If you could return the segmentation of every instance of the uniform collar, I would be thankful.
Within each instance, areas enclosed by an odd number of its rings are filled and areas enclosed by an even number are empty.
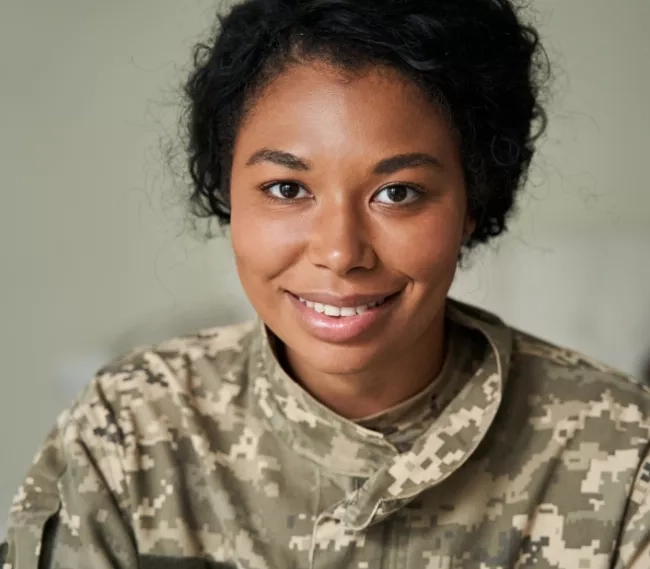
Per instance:
[[[429,429],[417,440],[409,451],[399,454],[379,433],[367,429],[338,415],[317,401],[283,370],[272,348],[273,340],[263,323],[258,323],[256,358],[251,361],[254,368],[253,390],[262,413],[275,431],[299,454],[327,470],[367,479],[351,497],[343,510],[346,523],[351,527],[363,527],[385,517],[425,489],[442,482],[466,462],[486,435],[500,406],[510,363],[512,340],[512,331],[493,315],[450,299],[447,304],[447,317],[458,324],[479,334],[485,342],[485,350],[475,373],[461,385]]]
[[[332,471],[357,477],[368,477],[376,473],[378,469],[397,454],[395,450],[380,433],[361,427],[355,423],[335,413],[315,399],[285,372],[277,358],[273,346],[275,339],[263,324],[259,322],[256,340],[259,344],[255,352],[260,357],[255,363],[256,367],[253,388],[261,411],[276,433],[299,454],[313,462]]]

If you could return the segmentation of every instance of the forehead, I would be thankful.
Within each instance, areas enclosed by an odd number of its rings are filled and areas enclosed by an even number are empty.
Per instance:
[[[391,69],[372,67],[353,73],[342,71],[325,63],[319,62],[289,66],[258,94],[240,128],[237,146],[308,146],[305,151],[327,150],[350,151],[353,146],[359,149],[375,148],[379,151],[405,150],[405,146],[420,150],[433,150],[439,153],[451,143],[451,132],[441,112],[418,86]]]

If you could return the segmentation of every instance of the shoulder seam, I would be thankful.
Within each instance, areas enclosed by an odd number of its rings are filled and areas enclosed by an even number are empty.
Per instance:
[[[599,373],[609,374],[633,385],[650,395],[650,387],[646,383],[630,374],[621,371],[599,361],[576,350],[565,349],[563,350],[574,353],[587,370]],[[515,342],[516,350],[512,353],[515,357],[519,355],[537,359],[546,362],[550,362],[565,369],[570,369],[571,363],[559,357],[555,358],[548,354],[541,354],[533,349],[526,349],[519,340]],[[552,348],[555,346],[542,341],[542,345]],[[520,333],[516,331],[516,337],[521,338]],[[564,349],[558,347],[557,349]]]

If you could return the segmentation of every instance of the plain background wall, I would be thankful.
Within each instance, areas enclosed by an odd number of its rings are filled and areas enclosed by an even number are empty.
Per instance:
[[[0,353],[3,377],[0,392],[0,533],[10,498],[55,417],[103,362],[130,347],[204,326],[229,323],[252,315],[239,287],[227,240],[201,241],[188,229],[183,208],[184,186],[166,171],[161,147],[176,136],[179,85],[187,68],[191,46],[212,24],[216,4],[211,0],[57,0],[0,0]],[[645,348],[650,348],[650,194],[646,180],[650,139],[650,69],[646,55],[650,50],[650,2],[646,0],[536,0],[537,20],[556,68],[550,128],[509,236],[475,256],[472,267],[461,272],[453,290],[456,297],[493,308],[512,324],[587,353],[631,373],[638,373]]]

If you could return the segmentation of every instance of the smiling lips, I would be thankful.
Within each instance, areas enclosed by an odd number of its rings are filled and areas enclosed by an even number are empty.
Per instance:
[[[327,294],[315,293],[302,293],[298,294],[288,293],[292,305],[297,309],[299,320],[309,333],[322,341],[338,343],[351,341],[365,334],[382,321],[395,303],[394,300],[399,297],[399,293],[386,293],[370,295],[358,295],[346,297],[339,297]]]
[[[380,306],[388,299],[397,293],[384,293],[365,295],[357,295],[342,297],[337,296],[326,293],[298,293],[296,294],[290,293],[302,303],[309,308],[320,314],[332,317],[350,317],[362,314],[373,308]]]
[[[321,314],[332,317],[351,317],[357,315],[363,314],[369,310],[384,303],[386,299],[386,297],[379,300],[364,304],[360,304],[355,306],[339,306],[310,301],[298,296],[299,300],[308,307]]]

